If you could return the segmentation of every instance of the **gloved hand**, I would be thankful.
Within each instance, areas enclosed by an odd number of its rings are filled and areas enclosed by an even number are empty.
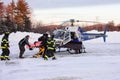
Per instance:
[[[29,50],[33,50],[33,48],[29,48]]]

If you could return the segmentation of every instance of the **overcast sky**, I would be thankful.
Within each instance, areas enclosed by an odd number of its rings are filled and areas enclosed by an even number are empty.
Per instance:
[[[31,5],[32,8],[37,9],[43,9],[48,8],[46,9],[51,8],[57,8],[72,7],[78,7],[82,6],[80,7],[88,6],[101,5],[112,4],[116,4],[120,3],[120,0],[25,0],[28,1],[29,5]]]
[[[112,4],[116,4],[120,3],[120,0],[26,0],[29,4],[31,7],[31,8],[36,9],[41,9],[56,8],[60,8],[69,7],[73,7],[88,6],[101,5]],[[1,1],[5,1],[3,2],[8,3],[13,0],[0,0]],[[14,0],[16,1],[18,0]]]

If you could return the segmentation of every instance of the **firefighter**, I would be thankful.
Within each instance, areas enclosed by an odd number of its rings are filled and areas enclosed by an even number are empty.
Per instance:
[[[9,57],[10,52],[9,47],[10,47],[9,44],[9,38],[8,40],[10,32],[5,32],[4,36],[3,36],[1,44],[2,52],[1,57],[0,55],[1,60],[10,60]]]
[[[47,53],[45,55],[44,59],[47,60],[48,60],[49,57],[52,57],[52,60],[55,60],[56,58],[54,54],[55,50],[55,40],[53,39],[54,37],[54,35],[50,35],[52,36],[48,38],[47,43]]]
[[[30,36],[28,35],[27,35],[22,39],[20,40],[18,46],[19,44],[19,51],[20,49],[19,58],[24,58],[23,55],[25,51],[25,45],[28,45],[30,50],[32,50],[32,48],[30,48],[30,46],[29,41],[28,41]]]
[[[42,53],[42,57],[44,58],[46,53],[47,48],[47,44],[48,34],[44,33],[46,34],[44,34],[37,40],[40,41],[41,41],[40,49],[39,50],[41,50],[43,48],[44,49]],[[38,51],[40,52],[42,51]],[[42,47],[42,48],[41,49],[41,47]]]
[[[33,58],[37,58],[42,56],[44,59],[44,55],[46,52],[47,45],[46,47],[47,44],[48,34],[46,33],[44,34],[40,37],[39,36],[38,41],[41,41],[41,45],[39,47],[39,52],[38,53],[33,55]]]

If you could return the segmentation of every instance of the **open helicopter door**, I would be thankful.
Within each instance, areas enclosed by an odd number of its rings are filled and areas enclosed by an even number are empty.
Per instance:
[[[64,37],[63,44],[64,45],[71,41],[71,35],[69,31],[65,31]]]

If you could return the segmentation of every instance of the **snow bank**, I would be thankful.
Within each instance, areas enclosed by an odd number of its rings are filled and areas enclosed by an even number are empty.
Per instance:
[[[0,80],[120,80],[120,46],[120,33],[118,32],[108,32],[107,35],[108,35],[106,44],[103,42],[102,38],[86,41],[84,43],[87,53],[79,54],[70,54],[67,52],[59,52],[54,55],[57,57],[57,60],[53,60],[49,59],[50,60],[46,61],[41,58],[35,58],[37,59],[29,58],[29,57],[38,52],[38,49],[34,49],[33,51],[30,51],[27,49],[24,54],[26,58],[24,59],[18,59],[19,50],[18,48],[18,44],[19,40],[23,38],[24,36],[29,34],[31,36],[30,41],[31,43],[37,40],[41,35],[41,34],[34,33],[18,32],[16,33],[14,33],[10,34],[10,52],[11,50],[10,57],[11,58],[10,62],[0,61]],[[0,39],[1,39],[3,35],[0,35]],[[1,49],[0,52],[1,54]],[[12,62],[14,63],[9,63]]]

